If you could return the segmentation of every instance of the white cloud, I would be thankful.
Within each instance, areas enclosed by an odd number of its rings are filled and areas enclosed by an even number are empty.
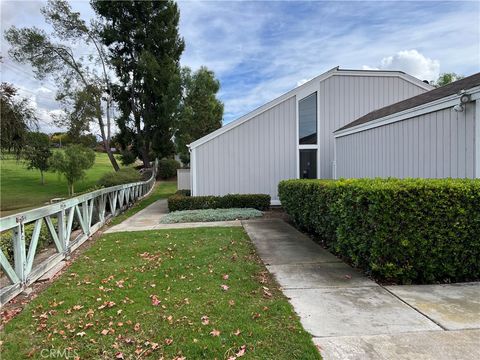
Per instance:
[[[435,80],[438,78],[440,71],[440,63],[438,60],[434,60],[425,56],[413,48],[412,50],[405,50],[397,52],[395,55],[384,57],[381,61],[378,67],[371,67],[367,65],[363,65],[363,69],[399,70],[403,71],[422,80]]]

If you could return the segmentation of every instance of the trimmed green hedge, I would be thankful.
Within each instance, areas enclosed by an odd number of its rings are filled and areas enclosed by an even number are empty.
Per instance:
[[[138,171],[131,167],[121,168],[119,171],[113,171],[105,174],[98,180],[97,184],[103,187],[107,187],[130,183],[137,182],[142,180],[142,175]]]
[[[346,180],[287,180],[279,183],[279,196],[284,208],[298,226],[318,236],[333,252],[346,258],[355,265],[365,270],[377,279],[405,284],[414,283],[453,282],[479,280],[480,273],[480,180],[458,179],[350,179]]]
[[[182,194],[175,194],[168,198],[168,205],[169,211],[171,211],[205,209],[226,208],[253,208],[259,210],[267,210],[270,206],[270,196],[265,194],[230,194],[223,196],[185,196]]]

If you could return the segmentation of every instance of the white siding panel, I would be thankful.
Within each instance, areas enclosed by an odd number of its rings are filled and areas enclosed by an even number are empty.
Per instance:
[[[278,183],[284,179],[294,178],[296,174],[296,164],[295,114],[296,108],[294,96],[252,119],[196,148],[197,154],[197,160],[194,166],[197,173],[197,195],[224,195],[230,193],[263,193],[270,194],[274,200],[278,199],[277,190]]]
[[[464,112],[458,113],[449,108],[441,110],[341,137],[336,139],[337,153],[337,177],[349,178],[372,177],[386,177],[390,176],[402,178],[409,177],[436,178],[474,178],[474,150],[474,109],[472,104],[468,104]],[[372,160],[376,165],[371,166]]]

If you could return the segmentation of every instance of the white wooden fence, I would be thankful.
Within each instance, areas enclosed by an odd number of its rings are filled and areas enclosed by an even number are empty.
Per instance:
[[[3,272],[7,279],[2,278],[0,290],[0,306],[9,301],[63,260],[68,258],[70,253],[80,246],[86,240],[105,224],[108,219],[117,215],[136,201],[146,195],[152,190],[154,185],[159,161],[155,161],[151,178],[145,181],[120,185],[94,191],[57,203],[10,216],[0,218],[0,232],[8,231],[12,233],[13,257],[13,267],[4,253],[0,248],[0,262]],[[44,223],[55,245],[55,253],[40,261],[36,261],[36,252],[41,230]],[[25,228],[26,224],[33,224],[33,230],[30,239],[26,239]],[[79,229],[73,229],[74,218],[79,225]],[[27,248],[27,240],[30,240]],[[57,222],[51,221],[56,218]]]
[[[190,190],[191,188],[190,173],[190,169],[177,169],[177,189],[180,190]]]

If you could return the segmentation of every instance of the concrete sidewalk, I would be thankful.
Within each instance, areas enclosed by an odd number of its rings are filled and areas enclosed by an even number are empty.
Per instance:
[[[448,285],[404,286],[382,287],[347,265],[291,226],[279,219],[262,219],[242,222],[267,267],[274,275],[297,312],[305,329],[311,333],[325,359],[480,359],[480,287],[479,283]]]

